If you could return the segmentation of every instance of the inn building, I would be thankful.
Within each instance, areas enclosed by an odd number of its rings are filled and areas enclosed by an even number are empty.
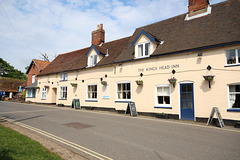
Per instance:
[[[35,98],[28,98],[25,100],[40,103],[53,104],[71,106],[73,99],[79,99],[81,106],[107,109],[122,110],[126,110],[128,102],[135,102],[136,108],[139,114],[150,114],[163,113],[168,114],[170,118],[198,121],[207,120],[213,107],[218,107],[222,117],[226,123],[236,121],[240,121],[240,10],[240,0],[229,0],[218,4],[210,5],[208,0],[189,0],[188,13],[174,17],[138,28],[134,32],[131,36],[109,42],[105,42],[105,32],[102,24],[98,26],[97,30],[92,32],[92,43],[89,47],[58,55],[49,65],[38,74],[36,94]]]

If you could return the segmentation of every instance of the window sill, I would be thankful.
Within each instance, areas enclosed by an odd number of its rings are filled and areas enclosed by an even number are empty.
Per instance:
[[[230,64],[228,65],[223,66],[225,67],[231,67],[240,66],[240,64]]]
[[[28,98],[37,98],[35,97],[25,97]]]
[[[58,99],[61,100],[68,100],[66,99]]]
[[[172,107],[162,106],[154,106],[154,108],[159,108],[168,109],[172,109]]]
[[[142,59],[149,58],[151,56],[149,55],[150,56],[139,57],[135,57],[135,59]]]
[[[62,82],[67,81],[69,80],[59,80],[59,82]]]
[[[240,112],[240,108],[230,108],[226,110],[228,111],[226,112]]]
[[[131,100],[116,100],[115,103],[126,103],[133,102]]]
[[[43,100],[47,100],[45,99],[40,99]]]
[[[98,102],[98,100],[85,100],[85,102]]]

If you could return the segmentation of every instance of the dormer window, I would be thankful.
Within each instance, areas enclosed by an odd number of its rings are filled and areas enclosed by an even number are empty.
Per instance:
[[[97,63],[97,55],[90,55],[88,59],[88,67],[92,67],[96,65]]]
[[[142,58],[150,57],[150,56],[155,50],[159,44],[163,44],[163,41],[158,40],[157,38],[148,32],[143,29],[141,31],[136,38],[132,43],[131,45],[135,48],[135,59]]]
[[[150,42],[145,43],[139,44],[137,45],[138,51],[137,58],[148,57],[150,54]]]
[[[106,57],[106,52],[108,51],[104,48],[99,46],[92,45],[87,54],[86,55],[87,59],[88,57],[88,62],[87,66],[90,67],[94,67],[105,55]]]

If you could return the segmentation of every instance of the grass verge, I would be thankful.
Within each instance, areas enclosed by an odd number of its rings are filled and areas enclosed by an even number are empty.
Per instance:
[[[34,141],[28,137],[17,132],[9,128],[4,127],[0,123],[0,159],[3,160],[53,160],[61,160],[63,159],[59,156],[51,152],[45,148],[38,142]]]

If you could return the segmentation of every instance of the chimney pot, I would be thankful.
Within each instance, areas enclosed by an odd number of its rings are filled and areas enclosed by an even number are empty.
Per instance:
[[[100,24],[100,28],[102,31],[103,27],[103,24]]]

